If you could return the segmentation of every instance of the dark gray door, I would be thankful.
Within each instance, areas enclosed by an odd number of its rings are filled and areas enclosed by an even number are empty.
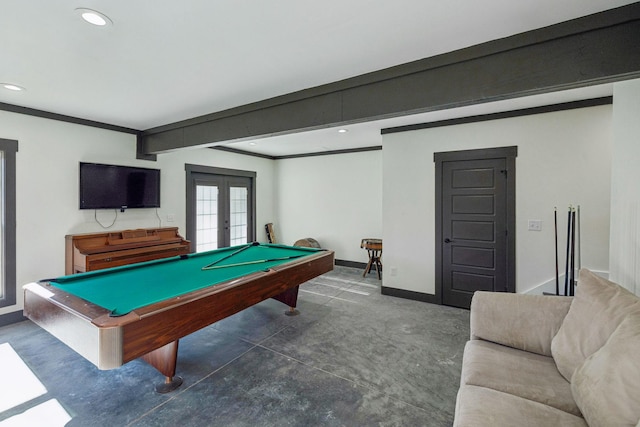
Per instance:
[[[250,199],[252,182],[250,178],[243,177],[207,174],[192,174],[194,185],[192,191],[194,192],[195,208],[192,214],[195,218],[195,233],[191,240],[196,252],[211,250],[223,247],[233,246],[247,243],[250,231],[252,227],[250,219],[251,205]]]
[[[187,175],[187,239],[191,241],[192,251],[198,252],[242,244],[255,240],[255,173],[249,172],[207,167],[195,165],[186,165]]]
[[[437,248],[440,253],[440,284],[443,304],[459,307],[469,308],[473,293],[478,290],[489,291],[515,291],[512,275],[513,268],[511,264],[513,248],[509,236],[510,226],[513,222],[512,200],[509,200],[509,175],[508,158],[494,158],[441,161],[441,198],[440,202],[441,216],[439,235],[440,241]]]

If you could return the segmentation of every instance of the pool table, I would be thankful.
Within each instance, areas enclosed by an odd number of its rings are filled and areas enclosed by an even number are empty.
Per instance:
[[[290,306],[288,314],[295,314],[299,285],[334,268],[334,251],[311,248],[269,244],[250,244],[72,275],[30,283],[24,286],[24,312],[27,317],[73,349],[100,369],[114,369],[130,361],[141,357],[165,376],[165,381],[156,387],[157,392],[168,392],[180,386],[182,379],[175,375],[179,339],[200,329],[269,298],[274,298]]]

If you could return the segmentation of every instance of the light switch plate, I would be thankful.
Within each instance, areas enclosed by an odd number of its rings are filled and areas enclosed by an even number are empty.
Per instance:
[[[528,230],[531,231],[541,231],[542,227],[542,221],[540,220],[529,220],[528,223]]]

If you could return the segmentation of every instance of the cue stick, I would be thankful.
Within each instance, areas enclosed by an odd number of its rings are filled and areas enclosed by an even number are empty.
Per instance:
[[[251,243],[246,245],[237,250],[232,253],[225,256],[211,263],[204,267],[203,268],[203,269],[207,269],[222,261],[234,256],[250,247],[254,246],[258,246],[260,244],[257,242],[253,242]]]
[[[568,210],[567,221],[568,221],[567,226],[567,238],[565,270],[564,294],[564,296],[568,296],[568,289],[569,273],[570,251],[570,244],[571,222],[571,205]]]
[[[559,295],[559,272],[558,249],[558,234],[557,211],[557,207],[554,207],[554,219],[555,241],[555,279],[556,291],[556,295]]]
[[[577,268],[579,272],[581,268],[581,224],[580,205],[578,205],[577,208],[577,224],[576,222],[577,230],[577,253],[578,255]]]
[[[570,284],[570,296],[574,296],[575,274],[575,227],[576,211],[574,208],[572,212],[571,231],[571,270],[570,279],[571,277]]]
[[[212,266],[206,266],[201,269],[203,270],[209,270],[225,268],[232,267],[248,265],[262,263],[292,259],[298,258],[304,255],[294,255],[292,256],[285,257],[266,259],[249,261],[231,264]]]

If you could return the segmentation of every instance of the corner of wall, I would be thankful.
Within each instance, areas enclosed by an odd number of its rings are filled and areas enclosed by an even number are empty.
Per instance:
[[[638,135],[640,135],[640,122],[637,118],[637,113],[640,109],[640,79],[614,83],[613,112],[613,146],[611,187],[610,240],[610,258],[609,262],[612,280],[640,296],[640,190],[638,186],[640,179],[640,144],[638,144]]]

